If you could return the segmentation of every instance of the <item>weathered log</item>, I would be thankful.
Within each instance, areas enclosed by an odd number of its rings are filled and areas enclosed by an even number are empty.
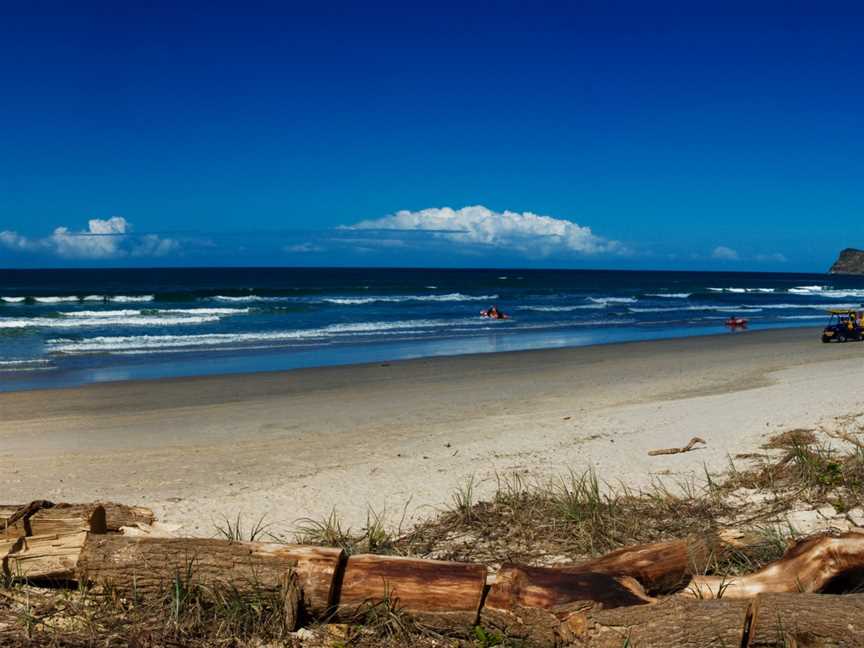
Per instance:
[[[504,631],[507,635],[529,640],[533,645],[555,646],[559,620],[579,610],[597,608],[640,605],[654,602],[635,579],[630,577],[583,571],[570,571],[557,568],[520,566],[505,563],[498,572],[486,598],[480,617],[482,625]]]
[[[360,620],[373,609],[383,605],[407,613],[420,624],[439,629],[468,629],[476,623],[485,587],[487,570],[483,565],[371,555],[357,555],[348,558],[341,584],[335,619],[346,621]]]
[[[699,437],[692,437],[690,441],[684,447],[679,447],[660,449],[649,451],[647,454],[651,456],[670,455],[689,452],[694,449],[694,446],[699,443],[707,445],[706,441]]]
[[[776,646],[818,646],[822,648],[864,646],[864,594],[841,595],[815,594],[766,594],[758,596],[753,605],[753,621],[748,648]]]
[[[53,507],[54,503],[47,500],[34,500],[25,505],[0,505],[0,521],[5,529],[17,523],[18,521],[29,517],[41,509]]]
[[[595,610],[574,613],[563,621],[558,631],[561,644],[582,648],[620,648],[624,646],[637,646],[641,648],[664,648],[673,646],[683,648],[703,648],[718,646],[738,647],[742,645],[750,605],[748,601],[707,600],[703,601],[674,597],[649,606],[621,607],[613,609]]]
[[[155,514],[149,509],[138,506],[129,506],[112,502],[99,502],[104,508],[106,512],[106,524],[108,532],[119,532],[122,527],[145,526],[152,525],[155,521]]]
[[[17,512],[9,513],[12,507],[0,507],[0,524],[6,537],[61,535],[83,531],[94,533],[107,533],[105,508],[97,504],[53,504],[49,506],[35,507],[31,505],[19,508]]]
[[[9,552],[4,561],[4,572],[6,577],[16,580],[43,581],[75,581],[76,571],[82,549],[89,534],[85,531],[71,533],[21,537],[17,539],[17,543]]]
[[[655,605],[588,611],[572,614],[560,624],[558,635],[561,643],[578,648],[618,648],[629,645],[647,648],[673,646],[696,648],[719,646],[745,646],[749,648],[763,648],[785,646],[832,648],[864,646],[864,595],[784,594],[761,595],[752,601],[729,599],[698,600],[669,597]]]
[[[219,539],[129,537],[114,535],[91,535],[84,546],[78,566],[79,581],[110,585],[113,590],[126,594],[145,596],[162,593],[177,579],[188,585],[202,585],[225,584],[241,589],[277,587],[281,585],[286,574],[293,571],[298,561],[280,553],[281,546],[272,544],[231,542]]]
[[[815,537],[800,542],[788,550],[783,557],[752,574],[734,577],[716,576],[694,576],[681,595],[700,598],[751,598],[763,593],[819,592],[833,580],[843,575],[864,569],[864,534],[850,532],[837,537]]]
[[[572,566],[554,568],[562,573],[594,572],[617,576],[629,576],[637,580],[647,592],[654,593],[669,592],[679,589],[688,583],[692,575],[704,572],[705,568],[712,556],[722,553],[728,548],[720,537],[699,537],[693,536],[685,539],[626,547],[612,552],[590,561]]]
[[[9,536],[62,534],[85,530],[95,533],[119,532],[122,527],[152,525],[156,517],[149,509],[108,502],[104,503],[70,504],[64,503],[56,504],[43,500],[38,500],[25,505],[0,505],[0,533]]]
[[[331,548],[299,545],[279,545],[279,554],[288,559],[296,561],[295,571],[302,589],[304,609],[306,613],[315,618],[323,618],[334,608],[338,599],[338,579],[345,561],[344,550]]]
[[[8,577],[7,566],[7,556],[13,552],[19,549],[22,542],[21,538],[13,538],[0,536],[0,568],[4,577]]]

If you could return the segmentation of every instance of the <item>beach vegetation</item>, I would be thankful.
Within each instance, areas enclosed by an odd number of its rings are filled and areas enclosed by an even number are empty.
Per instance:
[[[790,511],[831,507],[841,515],[861,506],[864,496],[864,447],[851,432],[839,439],[806,430],[793,430],[770,438],[758,452],[733,458],[722,476],[704,469],[704,478],[673,479],[656,477],[642,490],[605,482],[598,470],[570,471],[554,478],[532,479],[521,473],[498,474],[484,483],[473,477],[453,492],[449,505],[409,529],[403,529],[405,513],[396,529],[389,526],[386,512],[368,511],[365,526],[355,530],[345,525],[335,510],[322,519],[303,519],[291,530],[280,533],[262,518],[249,525],[239,516],[215,525],[218,535],[232,541],[261,540],[341,547],[348,554],[371,553],[478,562],[494,567],[506,561],[537,565],[573,564],[625,546],[694,536],[706,538],[724,529],[736,529],[747,537],[736,548],[717,553],[700,566],[700,573],[730,576],[753,572],[783,555],[792,539],[801,535],[784,517]],[[314,623],[299,634],[292,629],[288,592],[272,588],[237,588],[196,584],[191,564],[177,573],[162,597],[122,596],[107,589],[45,590],[6,580],[0,590],[0,645],[18,646],[208,646],[245,648],[255,646],[342,646],[356,648],[415,646],[419,648],[525,646],[524,640],[507,636],[498,629],[478,625],[459,634],[441,635],[401,611],[397,599],[389,597],[362,607],[351,624]]]

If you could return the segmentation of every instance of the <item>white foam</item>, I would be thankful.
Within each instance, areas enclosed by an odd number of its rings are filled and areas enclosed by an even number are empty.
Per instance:
[[[715,292],[739,294],[752,293],[771,293],[775,292],[775,288],[763,288],[757,287],[753,288],[735,287],[708,287],[707,290]]]
[[[335,338],[358,335],[389,335],[422,329],[484,324],[480,319],[461,319],[457,320],[412,320],[388,322],[364,322],[328,325],[322,328],[242,333],[223,333],[180,335],[102,336],[82,340],[54,339],[46,341],[51,351],[62,353],[81,353],[173,349],[191,347],[217,347],[230,344],[259,345],[268,343]]]
[[[28,360],[0,360],[0,372],[37,371],[55,368],[51,365],[51,361],[46,359],[30,359]]]
[[[636,313],[653,313],[668,312],[701,311],[728,312],[736,312],[748,313],[761,312],[762,306],[755,307],[742,305],[740,306],[715,306],[689,306],[676,308],[672,307],[643,308],[639,307],[628,307],[628,311]]]
[[[483,295],[477,296],[467,295],[460,293],[451,293],[439,295],[415,295],[393,296],[374,296],[358,298],[341,297],[323,298],[319,301],[342,305],[359,305],[379,302],[388,303],[396,303],[413,301],[430,302],[449,302],[472,301],[490,301],[498,299],[498,295]]]
[[[178,325],[193,325],[219,321],[219,316],[182,316],[167,318],[165,317],[136,315],[132,316],[99,317],[95,318],[88,317],[78,318],[71,316],[53,318],[38,317],[30,318],[0,318],[0,329],[35,328],[65,328],[63,329],[87,327],[124,326],[155,326]]]
[[[49,296],[45,297],[35,297],[33,298],[35,302],[40,303],[53,304],[57,303],[78,302],[79,298],[76,296]]]
[[[7,303],[22,303],[26,301],[26,297],[0,297],[0,301]]]
[[[668,298],[685,299],[690,297],[692,293],[649,293],[651,294],[646,294],[646,296],[662,298]]]
[[[805,296],[814,296],[839,299],[846,298],[864,298],[864,289],[835,289],[827,287],[817,286],[803,286],[796,288],[792,288],[787,291],[790,293]]]
[[[120,303],[127,303],[148,302],[156,300],[154,295],[135,295],[131,296],[127,295],[116,295],[108,298],[108,301]]]
[[[580,310],[601,310],[605,308],[605,304],[599,303],[597,304],[576,305],[562,306],[520,306],[519,310],[543,312],[570,312]]]
[[[266,298],[254,295],[242,296],[228,296],[219,295],[212,297],[213,300],[231,302],[249,302],[269,300],[279,300],[279,298]],[[212,299],[210,298],[202,298],[205,299]]]
[[[125,318],[161,316],[171,318],[183,315],[202,316],[229,316],[251,312],[249,308],[193,308],[185,309],[180,308],[176,309],[153,309],[137,310],[133,309],[111,310],[99,310],[66,311],[59,313],[61,317],[70,318]]]
[[[628,297],[604,297],[598,298],[588,297],[588,300],[594,303],[601,304],[623,304],[636,303],[639,299]]]

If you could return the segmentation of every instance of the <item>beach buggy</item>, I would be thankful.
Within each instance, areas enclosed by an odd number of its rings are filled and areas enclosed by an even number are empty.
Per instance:
[[[833,309],[828,311],[830,316],[829,320],[822,334],[822,342],[827,343],[832,341],[843,342],[850,340],[861,340],[864,336],[864,328],[861,327],[864,322],[864,312],[847,309]]]

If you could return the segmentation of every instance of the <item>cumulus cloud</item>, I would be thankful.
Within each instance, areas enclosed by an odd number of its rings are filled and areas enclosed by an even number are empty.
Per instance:
[[[127,257],[146,257],[163,256],[179,248],[178,242],[169,238],[162,238],[155,234],[133,235],[131,224],[122,217],[114,217],[107,219],[89,219],[87,229],[82,231],[73,231],[64,226],[58,227],[49,236],[42,238],[29,238],[12,231],[0,231],[0,245],[22,252],[45,253],[69,259],[111,259]]]
[[[426,209],[418,211],[403,210],[379,219],[365,220],[343,229],[422,233],[432,239],[460,245],[473,250],[482,249],[497,249],[541,257],[559,254],[576,254],[593,255],[607,253],[625,254],[626,250],[621,243],[598,236],[589,227],[579,225],[569,220],[527,212],[496,212],[480,205],[454,209],[448,207]]]
[[[717,246],[712,253],[711,257],[718,260],[735,261],[741,259],[737,251],[731,248],[724,246]]]

